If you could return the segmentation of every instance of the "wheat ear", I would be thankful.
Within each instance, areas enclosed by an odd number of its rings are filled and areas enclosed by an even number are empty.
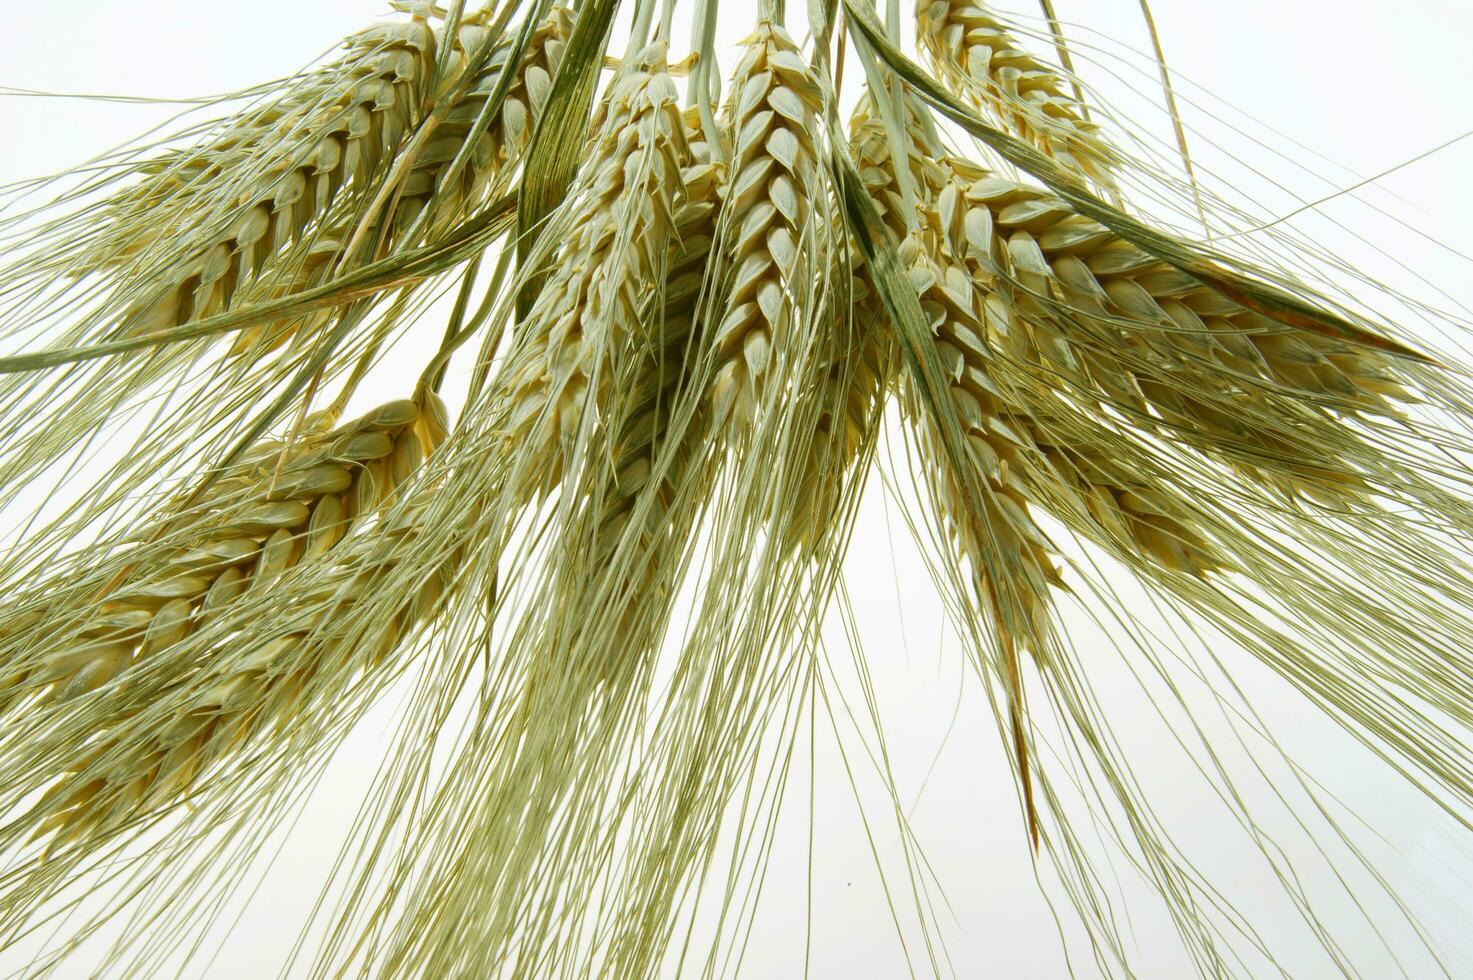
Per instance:
[[[974,103],[1062,166],[1079,173],[1107,189],[1113,189],[1120,156],[1102,136],[1099,126],[1088,119],[1088,109],[1066,93],[1066,83],[1057,70],[1026,51],[982,0],[916,0],[918,42],[941,75]]]
[[[165,699],[187,691],[172,724],[140,731],[125,717],[100,734],[32,812],[39,836],[55,832],[57,842],[78,840],[174,802],[188,791],[195,778],[270,719],[282,719],[318,667],[313,660],[299,661],[297,652],[311,633],[307,628],[257,644],[246,658],[186,643],[194,632],[212,648],[229,631],[252,628],[241,619],[257,619],[274,588],[299,565],[353,561],[338,550],[343,537],[386,505],[446,432],[444,406],[428,391],[421,401],[392,401],[341,427],[305,440],[282,462],[278,445],[264,443],[233,480],[259,488],[255,493],[236,493],[233,504],[191,522],[192,544],[138,572],[101,599],[98,608],[106,622],[86,629],[78,646],[44,658],[26,677],[29,685],[50,685],[60,698],[74,697],[113,682],[128,684],[124,672],[134,665],[186,657],[148,680],[165,686]],[[228,647],[252,646],[235,636]],[[236,606],[250,611],[249,618],[235,614]],[[354,601],[352,589],[337,601]]]
[[[165,174],[181,169],[190,181],[207,182],[200,194],[188,195],[189,225],[176,229],[182,241],[169,247],[169,283],[132,302],[122,318],[125,332],[145,333],[206,317],[225,309],[237,289],[252,280],[270,259],[303,237],[341,199],[345,185],[361,193],[386,159],[392,156],[423,106],[436,49],[435,33],[425,21],[373,28],[347,42],[353,53],[335,73],[336,83],[293,114],[286,139],[275,138],[263,153],[264,134],[254,140],[240,137],[225,147],[197,151]]]
[[[987,298],[989,338],[1014,366],[1036,365],[1134,413],[1136,420],[1163,419],[1177,439],[1202,442],[1254,477],[1296,492],[1343,501],[1363,490],[1363,480],[1335,462],[1309,459],[1294,425],[1323,439],[1332,425],[1342,442],[1350,436],[1327,412],[1395,415],[1394,401],[1407,399],[1385,355],[1271,319],[1244,307],[1188,275],[1148,255],[1041,190],[996,176],[974,163],[949,157],[945,163],[954,176],[937,200],[940,221],[962,230],[969,265]],[[1273,400],[1274,414],[1264,412],[1265,399]]]
[[[183,517],[166,518],[156,535],[173,547],[163,553],[144,546],[144,556],[127,564],[116,582],[95,597],[97,615],[61,645],[38,628],[27,641],[44,652],[7,683],[8,701],[45,688],[59,701],[77,697],[111,683],[133,665],[169,656],[169,650],[243,596],[268,591],[294,564],[321,559],[358,523],[367,519],[382,506],[444,433],[445,406],[430,392],[423,407],[413,401],[392,401],[335,430],[312,433],[292,447],[270,439],[255,446],[231,472],[209,486],[209,500]]]
[[[642,50],[613,82],[598,136],[563,213],[571,223],[553,254],[553,271],[534,304],[530,319],[535,327],[507,368],[505,385],[510,408],[507,445],[538,470],[513,479],[522,486],[521,495],[554,486],[572,463],[583,425],[595,421],[599,396],[596,386],[609,384],[608,357],[631,341],[630,331],[640,323],[644,297],[660,288],[661,268],[682,190],[680,172],[690,158],[676,89],[668,74],[663,43]],[[527,453],[529,444],[546,447],[543,453]]]
[[[734,72],[726,122],[733,145],[729,215],[720,240],[733,268],[724,303],[725,313],[713,337],[719,365],[711,394],[718,419],[751,420],[763,399],[763,391],[781,346],[804,342],[791,336],[806,317],[820,258],[822,225],[814,220],[814,209],[828,210],[813,139],[823,107],[821,90],[794,42],[780,27],[764,19],[746,43],[743,56]]]
[[[428,228],[431,235],[478,202],[488,184],[508,175],[523,153],[537,124],[573,26],[574,12],[569,6],[555,5],[531,35],[501,104],[484,129],[475,127],[506,66],[510,38],[501,38],[482,69],[459,96],[397,190],[399,197],[393,220],[402,233],[427,206],[434,209]],[[455,34],[458,50],[475,52],[485,31],[479,24],[488,17],[483,11]],[[471,146],[469,162],[457,177],[455,186],[447,184],[450,165],[469,142]]]
[[[1062,583],[1051,559],[1052,544],[1029,513],[1027,487],[1021,478],[1024,465],[1040,452],[1027,433],[1008,422],[1010,406],[1000,398],[988,374],[990,353],[982,304],[967,267],[950,256],[924,216],[945,180],[924,125],[925,117],[905,97],[903,140],[912,187],[910,196],[904,192],[883,126],[871,115],[872,100],[862,102],[854,124],[864,182],[891,231],[905,230],[898,253],[934,337],[934,351],[944,370],[950,406],[963,439],[964,458],[956,458],[938,441],[946,438],[929,415],[918,391],[907,385],[902,403],[916,424],[931,494],[944,528],[967,561],[971,577],[970,593],[987,614],[997,642],[997,673],[1005,685],[1013,749],[1031,835],[1037,843],[1038,826],[1026,732],[1021,656],[1043,654],[1051,639],[1049,588]]]
[[[483,202],[488,189],[500,186],[509,177],[537,124],[574,18],[569,7],[555,6],[533,34],[498,112],[491,114],[488,127],[476,128],[506,66],[510,40],[502,37],[473,81],[460,88],[461,79],[453,75],[439,87],[459,93],[435,132],[417,154],[396,190],[385,246],[392,249],[417,244],[403,239],[422,213],[429,212],[421,238],[435,238]],[[320,284],[354,264],[345,252],[360,217],[350,212],[314,235],[289,275],[273,283],[267,298],[279,298]],[[324,324],[331,313],[319,313],[303,321],[266,322],[242,330],[231,347],[232,356],[267,354],[310,326]],[[454,49],[462,62],[485,41],[481,13],[454,32]],[[451,165],[469,142],[471,150],[467,163],[452,180]]]
[[[377,24],[345,40],[346,55],[294,81],[277,97],[230,120],[197,145],[171,151],[135,166],[143,178],[115,195],[106,205],[106,225],[96,245],[87,251],[77,273],[124,266],[200,224],[201,213],[243,203],[270,202],[280,182],[282,194],[291,193],[298,165],[307,168],[307,181],[292,212],[305,214],[316,200],[329,205],[352,177],[361,176],[368,160],[384,152],[367,141],[371,135],[393,146],[402,137],[419,105],[433,60],[435,40],[425,19],[406,22]]]

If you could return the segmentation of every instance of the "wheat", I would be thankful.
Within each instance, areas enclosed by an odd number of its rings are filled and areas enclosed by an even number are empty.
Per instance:
[[[439,231],[479,201],[486,187],[498,178],[506,176],[520,158],[539,119],[573,24],[573,9],[555,5],[532,34],[504,98],[484,129],[475,128],[504,70],[511,41],[502,37],[484,66],[454,102],[398,189],[399,197],[393,220],[402,232],[428,207],[434,209],[427,232]],[[483,29],[479,24],[489,17],[483,11],[456,32],[457,49],[473,53],[482,42]],[[469,161],[452,186],[446,184],[450,163],[468,149]],[[458,84],[453,76],[446,85]]]
[[[885,129],[863,104],[853,121],[856,148],[867,190],[879,202],[881,217],[902,240],[901,255],[936,339],[936,349],[947,371],[951,394],[977,466],[987,481],[995,513],[969,515],[964,492],[956,478],[939,471],[933,474],[942,511],[980,578],[984,574],[986,549],[995,548],[1020,570],[1030,594],[1026,620],[1011,627],[1027,636],[1040,637],[1047,583],[1057,578],[1047,557],[1048,541],[1028,516],[1022,485],[1018,481],[1021,454],[1036,451],[1025,434],[1006,422],[1008,410],[989,374],[990,355],[984,316],[968,269],[950,256],[933,224],[923,221],[946,176],[934,163],[918,116],[907,99],[906,148],[917,198],[907,219],[902,189],[893,164]],[[995,597],[995,585],[985,583],[981,591],[990,603]],[[945,458],[935,451],[932,460]]]
[[[989,338],[1015,367],[1036,366],[1135,412],[1138,421],[1160,418],[1178,439],[1209,438],[1207,444],[1249,474],[1292,491],[1338,500],[1362,487],[1360,478],[1333,462],[1308,459],[1303,438],[1287,421],[1325,438],[1326,410],[1396,414],[1391,401],[1407,398],[1385,355],[1271,319],[1249,309],[1128,243],[1046,192],[997,176],[969,161],[947,158],[954,177],[938,198],[939,221],[952,228],[981,288],[987,293]],[[1273,397],[1275,414],[1266,415],[1261,405]]]
[[[435,54],[435,35],[428,24],[418,19],[407,24],[386,26],[366,32],[348,42],[353,54],[331,75],[335,83],[298,108],[266,116],[267,121],[252,124],[254,134],[231,135],[225,144],[191,154],[165,171],[167,194],[176,173],[205,189],[186,196],[189,215],[201,211],[200,193],[213,200],[230,192],[228,223],[206,209],[213,222],[190,221],[193,226],[170,230],[181,242],[170,247],[169,284],[132,303],[123,316],[123,331],[145,333],[212,315],[227,307],[236,290],[255,277],[268,260],[296,241],[341,198],[345,186],[360,192],[400,143],[422,108]],[[261,127],[286,126],[286,137],[273,136],[269,143]]]
[[[848,257],[848,295],[835,318],[817,385],[819,409],[812,446],[806,458],[795,502],[792,526],[800,540],[813,546],[831,525],[864,447],[872,444],[883,417],[886,400],[896,381],[900,366],[899,350],[878,294],[868,280],[862,258],[852,249]],[[879,206],[881,218],[899,241],[909,234],[900,175],[892,165],[886,129],[872,116],[873,107],[866,97],[851,116],[849,145],[866,187]],[[920,150],[925,136],[912,128],[905,145],[916,152],[908,154],[909,178],[918,185],[938,175],[928,167]]]
[[[213,487],[224,503],[192,516],[183,535],[191,539],[186,546],[135,571],[97,601],[98,620],[85,628],[74,646],[44,655],[21,683],[29,687],[48,686],[60,700],[77,697],[112,683],[126,684],[129,668],[158,660],[177,660],[176,648],[188,658],[149,680],[187,693],[173,725],[138,732],[123,718],[98,736],[66,775],[32,811],[37,837],[56,832],[56,841],[72,841],[172,803],[186,793],[196,777],[264,725],[283,718],[327,655],[298,656],[311,631],[306,628],[258,645],[246,660],[219,652],[223,629],[267,633],[266,623],[255,623],[274,588],[299,565],[354,561],[338,547],[348,534],[387,505],[446,433],[445,407],[432,392],[423,392],[420,401],[389,402],[340,427],[313,434],[292,447],[265,441],[228,477]],[[437,602],[443,579],[434,576],[406,619],[406,627]],[[345,591],[327,591],[338,602],[352,604],[373,576],[353,577]],[[375,536],[412,533],[412,522],[401,518],[393,527],[374,530]],[[205,633],[213,649],[203,653],[184,643],[195,632]],[[382,647],[392,647],[401,631],[391,630]],[[235,638],[228,645],[251,647],[251,641]]]
[[[459,93],[397,187],[386,247],[412,245],[403,238],[421,215],[429,211],[421,239],[443,233],[483,201],[488,188],[499,186],[517,163],[540,114],[572,25],[572,11],[565,6],[554,7],[531,37],[503,103],[484,128],[475,129],[504,70],[510,41],[502,37],[475,78],[467,83],[453,74],[440,86]],[[266,298],[280,298],[319,284],[353,266],[345,252],[360,218],[351,214],[315,233],[290,275],[273,284]],[[261,356],[277,348],[302,331],[315,329],[327,321],[330,313],[320,313],[304,321],[265,322],[242,330],[230,350],[233,355]],[[480,13],[454,31],[454,49],[460,61],[456,71],[465,71],[465,59],[484,42]],[[470,152],[467,164],[451,181],[450,166],[464,148]]]
[[[955,95],[909,62],[866,3],[842,4],[868,85],[845,138],[837,124],[833,9],[811,4],[811,49],[785,32],[783,3],[766,0],[719,102],[715,4],[702,1],[690,58],[666,62],[679,2],[465,4],[394,0],[404,22],[354,35],[340,60],[262,89],[261,108],[184,134],[204,141],[142,162],[131,148],[106,157],[50,210],[0,223],[29,253],[0,272],[7,320],[62,324],[61,348],[5,357],[3,504],[94,434],[185,405],[99,478],[58,476],[78,500],[48,499],[0,568],[9,598],[0,621],[0,765],[1,947],[76,907],[86,920],[31,964],[45,974],[135,900],[140,912],[99,972],[155,974],[218,904],[335,745],[392,684],[416,681],[329,895],[340,896],[315,973],[482,976],[720,972],[739,948],[797,738],[843,704],[824,649],[829,611],[850,626],[840,566],[889,397],[898,392],[909,463],[886,477],[919,477],[938,542],[932,564],[1009,743],[1031,840],[1088,928],[1102,971],[1132,973],[1091,837],[1121,851],[1160,891],[1190,954],[1213,973],[1264,954],[1251,919],[1217,895],[1159,827],[1069,630],[1076,612],[1122,627],[1121,667],[1176,697],[1176,677],[1093,559],[1099,549],[1165,604],[1166,623],[1236,640],[1451,810],[1473,801],[1467,552],[1470,396],[1452,372],[1337,312],[1282,270],[1217,275],[1222,256],[1135,220],[1085,190],[1111,191],[1122,163],[1066,75],[1033,56],[976,0],[920,2],[917,40]],[[416,395],[339,426],[340,408],[383,358],[418,354],[409,326],[451,274],[461,279],[439,348],[427,352]],[[1295,881],[1180,700],[1160,712],[1282,880]],[[1010,181],[948,151],[928,102],[1029,175]],[[453,439],[436,390],[475,335],[480,349]],[[217,455],[231,462],[177,488],[173,466]],[[523,234],[482,265],[514,207]],[[1056,550],[1049,516],[1095,550]],[[717,942],[703,968],[695,930],[710,917]],[[242,330],[231,348],[202,341],[217,326]],[[913,878],[922,926],[929,929],[930,887]],[[1256,738],[1259,719],[1210,690]],[[628,24],[627,51],[610,58],[608,37]],[[1098,836],[1069,826],[1082,803]],[[290,437],[256,437],[291,416]],[[685,111],[674,79],[690,68]],[[335,408],[306,415],[321,392]]]
[[[605,549],[619,542],[652,475],[659,481],[641,536],[643,544],[660,533],[671,505],[670,491],[684,485],[702,419],[691,419],[671,450],[670,422],[693,378],[686,368],[693,345],[699,341],[698,313],[705,270],[711,258],[724,185],[723,167],[709,162],[709,152],[698,133],[699,121],[688,111],[685,121],[693,161],[682,173],[683,200],[673,217],[674,231],[660,310],[655,313],[648,354],[632,389],[632,411],[613,443],[614,475],[611,491],[604,497],[601,536]],[[673,450],[674,458],[665,474],[662,455]]]
[[[655,43],[630,60],[610,91],[604,120],[569,204],[572,224],[553,255],[553,271],[530,313],[537,330],[507,372],[511,416],[508,425],[508,445],[531,444],[546,447],[539,463],[542,473],[524,475],[529,487],[551,488],[572,463],[586,407],[595,412],[599,394],[594,385],[610,383],[606,359],[630,339],[630,330],[641,322],[642,297],[659,288],[661,267],[681,192],[680,170],[690,157],[676,91],[667,71],[663,45]]]
[[[424,409],[412,401],[390,402],[337,429],[309,433],[301,442],[288,447],[273,439],[255,446],[231,472],[210,486],[211,501],[168,523],[159,534],[176,547],[162,555],[152,550],[95,600],[97,614],[67,645],[39,639],[44,654],[7,683],[8,701],[29,691],[47,689],[61,701],[107,686],[133,665],[159,657],[243,596],[267,590],[295,564],[324,557],[357,523],[363,522],[391,498],[395,487],[416,469],[423,455],[443,433],[444,407],[428,392]],[[59,582],[43,592],[61,590],[67,585]]]
[[[1027,52],[982,0],[916,0],[918,40],[943,78],[949,81],[976,104],[1062,165],[1112,190],[1115,186],[1114,173],[1120,161],[1117,153],[1102,136],[1098,125],[1090,121],[1085,107],[1064,92],[1065,83],[1057,71]]]
[[[421,102],[435,51],[435,39],[427,21],[417,18],[407,23],[380,23],[345,40],[348,54],[295,82],[278,97],[231,120],[201,144],[171,152],[135,166],[143,178],[116,195],[106,206],[107,224],[97,244],[86,255],[82,272],[115,267],[145,256],[148,250],[199,225],[200,211],[270,203],[276,196],[295,199],[287,214],[276,216],[282,235],[294,235],[318,204],[322,214],[352,179],[363,179],[373,163],[400,142]]]
[[[779,27],[764,19],[746,43],[743,56],[734,73],[727,122],[734,148],[731,172],[730,219],[721,237],[733,269],[723,317],[713,338],[720,364],[713,388],[714,409],[719,419],[750,420],[758,410],[775,358],[805,339],[792,337],[810,312],[816,270],[822,263],[822,225],[813,219],[816,207],[821,215],[828,211],[813,140],[823,108],[821,90],[792,39]]]

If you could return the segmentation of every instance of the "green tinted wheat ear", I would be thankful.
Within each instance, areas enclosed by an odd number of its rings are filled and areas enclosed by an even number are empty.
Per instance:
[[[822,263],[822,227],[814,218],[826,214],[827,204],[813,140],[823,108],[822,92],[795,44],[778,26],[764,20],[746,44],[744,55],[733,75],[727,124],[733,145],[728,220],[722,240],[733,270],[724,315],[714,337],[720,363],[712,394],[718,418],[750,419],[762,400],[762,391],[780,347],[794,343],[790,336],[811,312],[816,274]]]
[[[52,685],[60,697],[71,697],[106,683],[134,664],[171,658],[177,661],[147,680],[151,687],[164,685],[147,706],[116,713],[31,814],[40,837],[56,831],[58,841],[77,841],[133,817],[148,816],[180,800],[197,778],[251,736],[289,720],[292,707],[345,658],[367,667],[437,603],[447,578],[439,572],[427,573],[382,636],[351,640],[357,651],[338,649],[346,640],[323,628],[313,602],[340,613],[367,596],[383,569],[357,563],[359,550],[393,550],[389,542],[415,531],[412,515],[345,540],[346,535],[385,506],[445,434],[445,408],[431,392],[420,402],[392,401],[343,426],[310,437],[280,462],[280,446],[264,442],[238,472],[216,486],[235,502],[190,523],[193,544],[135,573],[98,603],[104,624],[89,627],[83,638],[107,631],[100,651],[85,644],[45,659],[28,680]],[[297,632],[272,635],[273,590],[299,566],[339,567],[311,600],[294,593],[290,613],[306,620]],[[70,672],[53,679],[46,665]]]
[[[50,849],[73,844],[85,847],[128,822],[158,817],[200,790],[208,775],[255,738],[278,734],[299,720],[305,705],[320,711],[438,609],[457,564],[456,553],[443,553],[435,566],[420,570],[407,591],[391,561],[365,556],[397,553],[418,531],[416,507],[410,505],[393,521],[347,543],[333,556],[334,570],[310,596],[296,596],[287,632],[262,617],[262,606],[252,606],[247,623],[234,618],[225,628],[230,637],[192,675],[169,687],[146,709],[123,718],[93,739],[26,817],[37,825],[33,837],[50,837]],[[353,627],[357,609],[370,605],[380,608],[388,601],[395,609],[375,634],[364,635]],[[386,601],[383,591],[390,576],[396,593]]]
[[[599,532],[601,549],[616,547],[653,479],[658,480],[640,537],[639,551],[649,551],[650,542],[662,534],[671,505],[670,490],[683,484],[705,419],[698,417],[688,421],[678,440],[672,443],[671,420],[693,379],[687,368],[699,338],[698,311],[706,269],[710,262],[722,202],[723,172],[718,164],[699,162],[687,166],[681,174],[682,200],[673,217],[673,234],[665,264],[666,278],[659,306],[648,311],[648,348],[637,369],[630,396],[632,407],[613,444],[614,477],[602,503],[603,515]],[[699,136],[699,119],[690,110],[684,115],[692,157],[698,159],[710,156]]]
[[[1024,50],[1002,22],[987,11],[984,0],[916,0],[918,39],[940,74],[979,107],[1060,164],[1108,188],[1113,188],[1118,155],[1102,136],[1098,125],[1088,120],[1086,108],[1065,92],[1067,85],[1057,71]]]
[[[378,511],[444,432],[444,407],[429,393],[423,408],[412,401],[390,402],[334,430],[314,433],[290,448],[270,440],[259,445],[231,472],[210,487],[210,501],[183,520],[175,520],[166,540],[180,544],[171,550],[142,558],[117,584],[95,598],[96,613],[70,641],[59,645],[37,626],[31,645],[43,651],[29,668],[11,678],[7,688],[16,696],[47,687],[62,701],[98,689],[135,664],[160,657],[200,627],[221,616],[231,603],[266,591],[294,565],[326,556],[352,527]]]
[[[302,215],[319,202],[323,213],[347,181],[363,175],[365,165],[384,151],[365,140],[373,136],[392,148],[404,134],[423,97],[436,41],[424,19],[409,22],[376,25],[346,40],[347,55],[294,82],[283,94],[233,120],[201,145],[175,151],[141,165],[143,180],[121,192],[108,206],[108,225],[98,245],[86,254],[87,270],[117,266],[200,224],[201,215],[269,200],[279,181],[281,193],[296,194],[298,166],[308,171],[312,194],[298,194]]]
[[[202,152],[209,161],[197,175],[187,163],[179,164],[192,182],[217,180],[220,188],[188,194],[189,222],[168,240],[168,284],[133,302],[124,315],[123,330],[140,334],[212,315],[227,307],[237,288],[252,280],[268,261],[300,238],[340,200],[346,186],[359,194],[400,143],[422,107],[435,53],[435,35],[427,23],[415,21],[369,30],[347,42],[352,53],[332,76],[335,84],[278,123],[268,143],[265,136]],[[149,220],[145,210],[137,220]]]
[[[534,304],[529,318],[534,327],[508,369],[507,387],[511,404],[508,445],[537,444],[548,448],[539,461],[540,475],[524,474],[533,484],[548,487],[560,478],[583,426],[596,418],[599,393],[594,386],[609,384],[608,358],[632,341],[645,298],[659,287],[666,250],[682,188],[680,172],[690,158],[677,91],[667,71],[663,45],[656,44],[636,55],[613,83],[598,136],[567,204],[570,226],[552,255],[550,276]]]
[[[389,248],[417,245],[402,239],[422,213],[429,212],[421,239],[442,233],[484,201],[487,190],[508,181],[537,121],[572,25],[571,9],[558,5],[534,33],[499,111],[490,116],[489,125],[476,128],[505,68],[510,42],[503,37],[473,81],[461,90],[432,137],[418,153],[396,191]],[[358,217],[350,214],[315,234],[289,275],[272,284],[270,298],[277,298],[318,285],[344,270],[348,243],[352,240]],[[241,331],[231,349],[231,354],[259,356],[280,346],[301,331],[325,322],[331,314],[321,313],[300,321],[264,323]],[[454,39],[461,62],[485,40],[479,17],[460,28]],[[469,141],[471,148],[467,163],[452,180],[450,167]],[[442,85],[453,87],[463,80],[453,75]]]
[[[1199,576],[1228,567],[1226,562],[1193,527],[1194,517],[1173,492],[1167,491],[1093,447],[1060,424],[1016,414],[1008,420],[1026,431],[1041,453],[1041,466],[1036,463],[1026,466],[1021,477],[1031,499],[1060,518],[1073,529],[1121,556],[1133,551],[1166,570]],[[1066,496],[1061,500],[1055,496],[1062,490]]]
[[[796,501],[792,527],[809,545],[817,542],[831,523],[864,447],[872,443],[883,417],[885,404],[900,369],[899,349],[887,313],[860,257],[854,253],[849,260],[848,302],[837,313],[818,382],[820,410]],[[866,97],[850,119],[850,152],[885,224],[898,241],[911,233],[899,175],[893,166],[888,133],[872,115],[873,107]],[[921,153],[927,137],[913,124],[905,141],[913,187],[924,187],[941,176]]]
[[[890,152],[886,129],[870,112],[873,104],[867,96],[856,115],[852,137],[863,180],[883,220],[901,242],[898,254],[934,338],[934,354],[945,372],[946,396],[963,440],[960,459],[947,450],[935,410],[922,404],[920,390],[907,385],[902,405],[916,426],[930,492],[943,528],[965,559],[970,581],[965,601],[986,611],[999,657],[995,672],[1004,682],[1015,762],[1023,789],[1030,832],[1037,843],[1037,813],[1033,799],[1023,694],[1021,657],[1044,654],[1050,635],[1049,589],[1061,581],[1051,558],[1052,545],[1029,511],[1025,466],[1038,458],[1039,450],[1026,431],[1010,423],[1011,408],[989,374],[994,357],[987,340],[986,314],[968,268],[952,253],[931,214],[947,179],[926,129],[924,110],[907,97],[900,100],[906,124],[902,139],[907,155],[909,187],[903,186]]]
[[[1046,192],[995,175],[973,163],[950,158],[945,162],[954,176],[937,201],[942,221],[959,229],[966,245],[959,246],[987,298],[989,337],[1016,368],[1032,365],[1103,395],[1112,403],[1164,421],[1180,439],[1203,434],[1247,471],[1309,494],[1336,494],[1356,488],[1357,478],[1309,458],[1294,427],[1321,435],[1334,423],[1325,410],[1394,415],[1394,401],[1406,397],[1385,355],[1279,322],[1246,308],[1130,244]],[[1274,397],[1276,414],[1265,414],[1261,401]]]
[[[1023,788],[1030,833],[1036,845],[1038,837],[1037,815],[1033,799],[1023,697],[1021,657],[1045,654],[1050,635],[1049,587],[1061,583],[1050,556],[1053,546],[1028,510],[1028,487],[1021,478],[1024,466],[1039,452],[1026,431],[1012,424],[988,372],[991,360],[981,308],[964,267],[950,261],[928,234],[909,236],[899,250],[935,339],[934,350],[944,369],[950,406],[964,439],[964,455],[958,460],[947,449],[912,389],[903,403],[917,422],[931,493],[942,523],[967,561],[975,600],[987,614],[1000,658],[995,670],[1005,683],[1015,763]]]

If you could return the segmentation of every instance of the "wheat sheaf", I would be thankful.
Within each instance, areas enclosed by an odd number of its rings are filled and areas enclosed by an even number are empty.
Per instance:
[[[383,756],[284,972],[439,977],[728,975],[741,969],[780,814],[792,819],[791,768],[823,731],[860,723],[908,877],[884,888],[911,973],[976,975],[988,965],[948,960],[941,870],[925,859],[894,771],[849,592],[848,547],[880,494],[916,534],[969,678],[986,697],[1017,800],[1018,836],[1067,947],[1109,977],[1147,974],[1128,913],[1143,902],[1168,925],[1172,960],[1205,976],[1283,973],[1279,958],[1349,975],[1456,970],[1332,794],[1280,745],[1235,672],[1265,677],[1464,834],[1473,821],[1473,394],[1455,355],[1459,320],[1385,287],[1196,179],[1179,119],[1182,185],[1089,78],[1166,65],[1079,42],[1045,3],[1046,29],[980,0],[809,4],[804,18],[778,0],[720,10],[711,0],[461,0],[445,5],[399,0],[390,17],[293,76],[220,99],[221,115],[146,137],[26,189],[47,202],[0,212],[0,855],[0,962],[23,956],[26,975],[146,976],[209,970],[208,935],[248,897],[257,858],[286,833],[347,741],[370,736]],[[1271,898],[1209,873],[1138,769],[1101,670],[1135,677]],[[853,647],[862,706],[844,695],[834,665],[837,632]],[[1346,908],[1358,909],[1386,948],[1369,957]],[[1313,893],[1300,869],[1315,859],[1334,883]],[[1207,242],[1182,233],[1195,218],[1220,232]],[[1211,699],[1212,722],[1188,702],[1187,686]],[[1291,823],[1314,845],[1283,847]]]

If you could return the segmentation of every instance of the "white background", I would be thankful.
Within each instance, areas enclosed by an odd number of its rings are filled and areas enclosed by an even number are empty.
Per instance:
[[[1158,0],[1155,11],[1169,60],[1179,76],[1187,121],[1309,199],[1401,163],[1473,127],[1472,6],[1456,0],[1309,0],[1238,0],[1230,4]],[[1057,927],[1035,885],[1015,798],[978,685],[972,681],[903,522],[876,480],[860,518],[847,581],[860,623],[902,798],[951,905],[941,916],[953,969],[958,976],[1053,977],[1067,975]],[[260,0],[238,5],[166,0],[31,4],[11,1],[0,17],[0,85],[54,92],[183,97],[236,89],[295,70],[385,11],[372,0]],[[1460,926],[1473,916],[1473,844],[1348,740],[1256,669],[1223,653],[1301,761],[1388,838],[1375,860],[1434,930],[1453,974],[1473,977],[1473,938]],[[1456,252],[1473,253],[1473,139],[1382,178],[1365,196],[1427,236],[1409,232],[1371,210],[1346,200],[1325,208],[1390,254],[1384,255],[1311,214],[1295,224],[1395,286],[1429,297],[1418,276],[1466,298],[1473,267]],[[815,779],[811,976],[893,977],[907,971],[849,786],[820,726]],[[355,808],[342,804],[375,770],[383,729],[363,731],[345,747],[260,892],[206,973],[217,978],[274,975]],[[0,182],[44,174],[79,162],[163,119],[159,106],[14,96],[0,98]],[[1117,726],[1158,795],[1162,813],[1206,854],[1202,862],[1249,904],[1276,900],[1226,841],[1214,863],[1215,825],[1195,808],[1206,802],[1122,682],[1105,678],[1102,688],[1119,694]],[[806,763],[794,777],[795,793],[746,961],[746,976],[799,976],[808,933]],[[1147,44],[1136,4],[1127,0],[1055,0],[1083,44],[1093,31],[1143,50]],[[1186,968],[1169,947],[1169,925],[1145,906],[1132,927],[1144,977],[1177,977]],[[1345,942],[1370,976],[1394,975],[1367,932],[1329,898],[1325,918],[1348,924]],[[1330,976],[1331,970],[1286,927],[1285,971],[1295,977]],[[895,832],[872,796],[866,800],[882,862],[895,871]],[[1206,114],[1207,109],[1263,138],[1308,169],[1275,159]],[[1108,661],[1116,652],[1081,620],[1075,640],[1086,656]],[[1267,216],[1293,208],[1292,198],[1265,191],[1261,202]],[[1089,977],[1095,968],[1071,931],[1075,971]],[[729,2],[725,15],[742,35],[743,3]],[[1138,120],[1169,139],[1165,118],[1158,113]],[[1427,963],[1409,959],[1412,975],[1428,975]],[[1309,870],[1310,885],[1328,883],[1324,872]],[[1219,157],[1198,140],[1205,165]],[[1108,90],[1112,80],[1085,75]]]

